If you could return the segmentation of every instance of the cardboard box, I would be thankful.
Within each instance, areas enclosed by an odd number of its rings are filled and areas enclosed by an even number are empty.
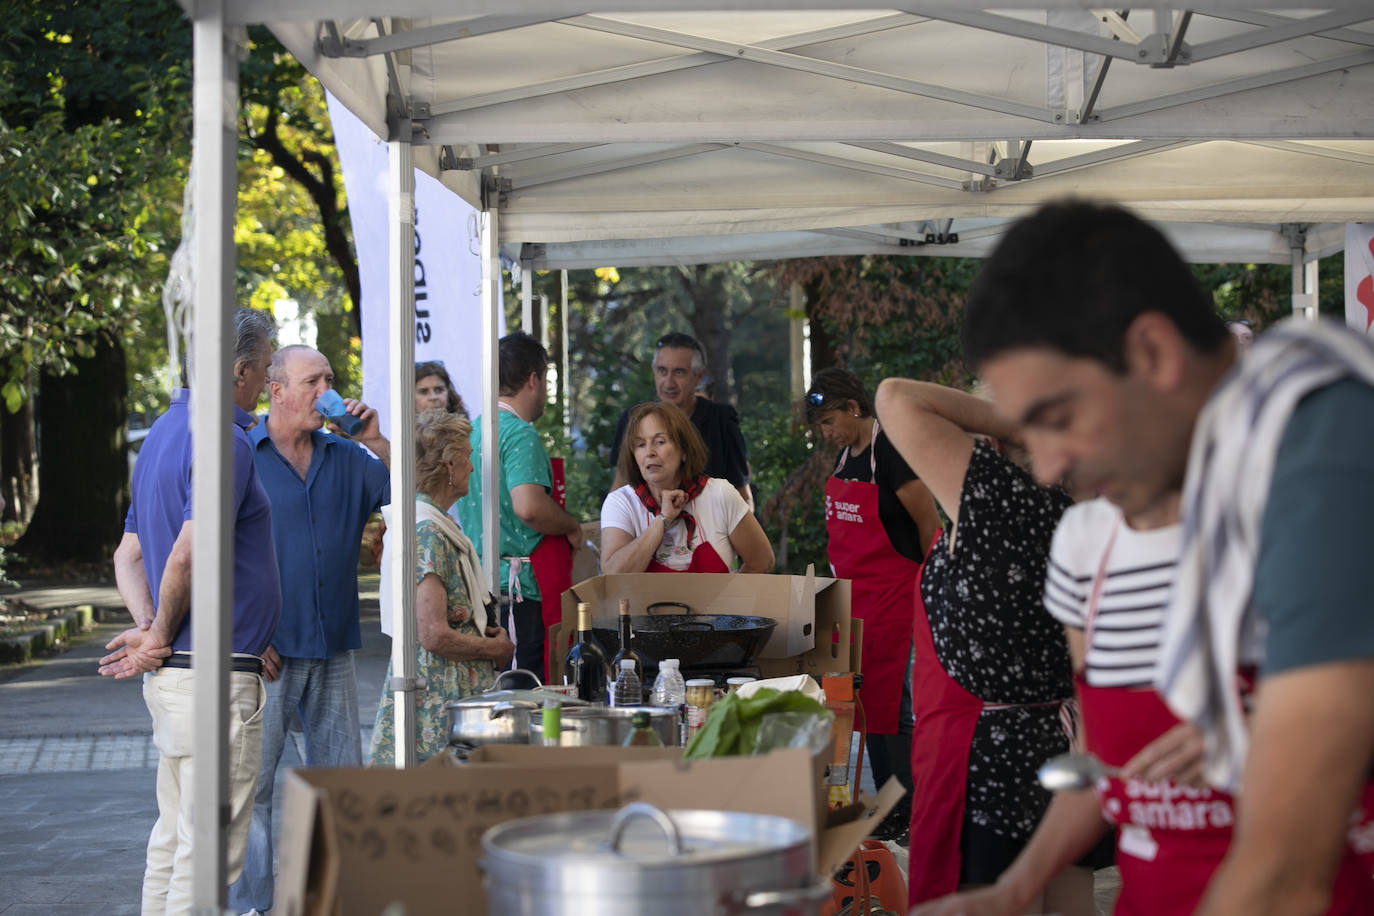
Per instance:
[[[816,862],[824,875],[840,866],[902,795],[894,779],[874,801],[832,813],[823,810],[821,775],[828,754],[812,755],[800,750],[777,751],[766,756],[683,761],[677,749],[496,747],[480,748],[466,764],[451,764],[444,755],[412,770],[295,769],[286,774],[277,912],[289,916],[374,916],[392,902],[403,901],[408,916],[487,913],[478,864],[483,833],[491,826],[520,816],[616,807],[633,800],[645,800],[663,807],[708,808],[787,816],[809,827],[817,838]]]
[[[629,598],[632,614],[643,614],[649,604],[659,601],[683,602],[699,613],[742,614],[776,618],[780,623],[755,661],[766,677],[805,673],[819,677],[827,673],[858,670],[850,665],[858,658],[844,648],[851,645],[850,581],[816,576],[811,569],[805,576],[733,574],[649,573],[600,575],[577,583],[562,595],[562,628],[554,644],[563,648],[552,653],[550,680],[562,682],[562,659],[576,632],[578,601],[591,604],[594,625],[615,629],[620,598]]]

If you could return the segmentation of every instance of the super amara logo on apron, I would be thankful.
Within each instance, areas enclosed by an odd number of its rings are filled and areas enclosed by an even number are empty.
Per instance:
[[[1205,788],[1200,789],[1169,782],[1147,782],[1139,780],[1127,780],[1124,786],[1125,821],[1135,825],[1156,829],[1189,830],[1231,827],[1234,822],[1234,813],[1228,798],[1224,798]],[[1123,799],[1109,798],[1106,806],[1109,814],[1118,820]]]

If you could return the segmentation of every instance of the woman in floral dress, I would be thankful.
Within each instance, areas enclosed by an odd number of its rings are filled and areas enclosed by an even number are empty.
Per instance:
[[[449,723],[445,707],[450,702],[481,691],[494,681],[496,671],[509,663],[515,648],[504,628],[495,626],[490,594],[483,583],[474,546],[446,513],[456,500],[467,493],[471,465],[470,423],[462,416],[432,408],[416,416],[416,522],[417,560],[416,564],[417,672],[425,686],[416,693],[417,761],[422,761],[442,750],[447,743]],[[394,693],[388,688],[394,671],[389,664],[370,746],[370,763],[375,766],[395,766]]]

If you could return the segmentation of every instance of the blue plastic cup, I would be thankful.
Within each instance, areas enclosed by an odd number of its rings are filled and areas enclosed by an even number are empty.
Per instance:
[[[342,397],[334,389],[328,389],[315,401],[315,407],[325,418],[329,422],[341,429],[347,436],[354,437],[361,430],[363,423],[360,418],[351,414],[346,410]]]

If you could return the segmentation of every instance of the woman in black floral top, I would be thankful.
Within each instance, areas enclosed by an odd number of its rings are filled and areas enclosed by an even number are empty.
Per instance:
[[[1039,487],[1029,474],[975,434],[1013,442],[1016,432],[990,405],[969,394],[929,383],[889,378],[878,390],[877,410],[893,444],[927,485],[950,521],[929,552],[922,576],[916,623],[914,782],[909,884],[912,906],[969,885],[991,884],[1012,861],[1034,831],[1050,800],[1034,775],[1041,763],[1069,749],[1073,690],[1070,661],[1061,627],[1043,610],[1042,595],[1051,540],[1060,516],[1073,500],[1061,489]],[[1070,867],[1040,902],[1046,912],[1092,914],[1091,869]]]

